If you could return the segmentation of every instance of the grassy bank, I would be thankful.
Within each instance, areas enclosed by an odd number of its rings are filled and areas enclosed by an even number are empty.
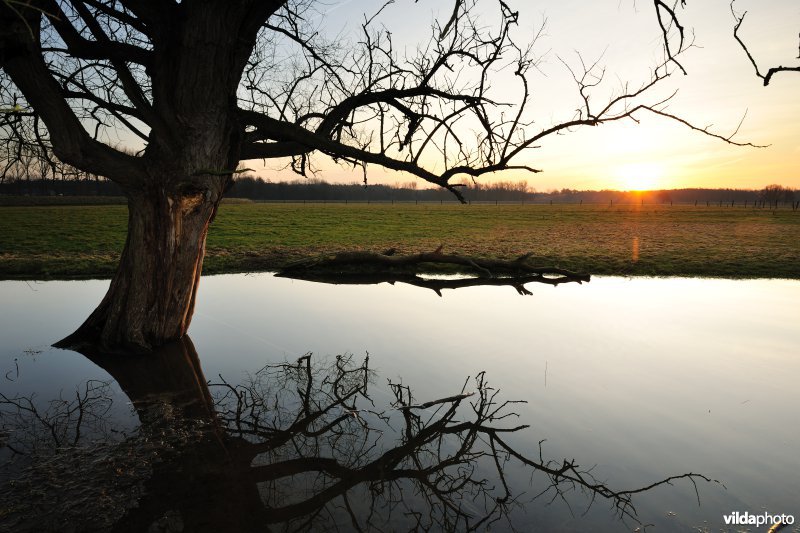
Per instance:
[[[394,246],[402,252],[430,251],[443,244],[447,252],[503,257],[532,252],[534,261],[543,265],[609,275],[637,275],[800,278],[800,211],[757,209],[739,207],[542,205],[492,205],[238,204],[224,204],[209,234],[205,273],[216,273],[275,269],[295,259],[324,252],[354,249],[383,250]],[[126,215],[125,205],[0,207],[0,278],[37,279],[110,276],[125,241]]]

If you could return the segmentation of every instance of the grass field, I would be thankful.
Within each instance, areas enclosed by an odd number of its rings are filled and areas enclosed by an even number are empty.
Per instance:
[[[296,204],[223,204],[209,234],[205,273],[271,270],[302,257],[325,252],[356,249],[383,250],[393,246],[402,252],[432,251],[442,243],[446,252],[510,258],[530,251],[534,262],[595,274],[660,276],[767,277],[800,279],[800,211],[725,207],[607,205],[526,205]],[[0,207],[0,279],[38,279],[111,276],[124,242],[127,213],[124,205]]]

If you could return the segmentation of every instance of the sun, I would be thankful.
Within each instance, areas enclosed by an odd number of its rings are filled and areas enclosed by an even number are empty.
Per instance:
[[[644,162],[633,163],[625,164],[617,168],[616,175],[619,180],[621,188],[625,190],[636,191],[651,190],[656,188],[664,175],[664,168],[660,165],[656,163]]]

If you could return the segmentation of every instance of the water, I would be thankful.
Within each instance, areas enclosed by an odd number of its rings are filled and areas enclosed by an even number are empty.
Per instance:
[[[165,404],[176,421],[189,412],[228,412],[233,396],[221,399],[225,386],[210,387],[214,399],[204,397],[202,381],[254,387],[257,382],[285,405],[258,413],[265,420],[282,412],[289,426],[303,402],[297,384],[275,369],[256,373],[266,365],[294,361],[310,352],[320,376],[335,376],[335,355],[352,353],[353,374],[368,353],[373,382],[356,408],[366,409],[358,426],[348,426],[347,447],[327,433],[311,444],[308,436],[292,437],[296,454],[368,463],[369,454],[347,459],[340,455],[361,441],[385,450],[403,441],[403,421],[386,380],[410,386],[418,403],[467,391],[479,392],[473,379],[481,370],[503,399],[527,401],[509,407],[517,416],[494,422],[498,426],[531,425],[505,439],[529,458],[539,459],[539,441],[544,439],[541,458],[558,466],[571,459],[613,490],[636,489],[677,474],[698,473],[718,482],[682,480],[633,496],[640,521],[664,531],[737,531],[723,523],[723,515],[733,512],[800,514],[800,431],[796,411],[800,370],[800,282],[777,280],[728,280],[595,278],[589,285],[529,286],[534,295],[521,298],[511,287],[471,287],[442,293],[403,285],[334,286],[256,275],[211,276],[203,280],[189,345],[174,350],[175,364],[122,365],[48,347],[78,326],[101,298],[108,281],[0,282],[2,392],[9,398],[34,397],[39,406],[59,397],[69,405],[90,379],[108,383],[93,409],[103,411],[81,437],[95,453],[119,463],[120,450],[136,449],[137,461],[120,463],[128,483],[113,507],[92,492],[80,503],[146,528],[158,520],[162,530],[190,530],[204,526],[188,522],[186,502],[152,507],[185,475],[199,488],[189,493],[203,511],[231,504],[224,494],[238,494],[240,520],[232,521],[230,512],[217,518],[234,528],[255,527],[265,504],[273,511],[331,484],[335,474],[302,474],[286,480],[252,482],[258,493],[241,494],[241,476],[288,458],[288,450],[264,445],[264,438],[237,434],[227,426],[227,451],[238,438],[270,449],[250,458],[241,469],[233,468],[213,446],[193,446],[185,454],[186,442],[209,443],[207,430],[163,423]],[[521,502],[491,528],[551,531],[631,531],[640,524],[619,520],[610,502],[599,496],[587,513],[588,497],[576,490],[527,501],[548,485],[546,473],[511,463],[503,472]],[[352,512],[364,521],[370,506],[381,517],[392,504],[421,510],[425,503],[406,481],[398,483],[403,498],[370,500],[369,484],[356,484],[346,492]],[[337,523],[345,530],[354,527],[341,494],[310,527],[320,529]],[[478,479],[489,478],[496,489],[502,485],[485,456],[472,462]],[[173,468],[163,468],[149,456],[155,430]],[[408,513],[396,512],[383,527],[376,520],[358,523],[389,529],[408,528]],[[477,395],[463,400],[455,420],[465,420]],[[203,477],[212,456],[228,466]],[[419,527],[463,527],[464,523],[428,521]],[[183,400],[152,401],[180,388]],[[302,529],[309,525],[295,516],[288,527]],[[74,464],[96,464],[83,451]],[[67,492],[83,494],[73,479]],[[389,427],[375,412],[389,413]],[[201,363],[189,363],[195,350]],[[332,412],[349,412],[340,404]]]

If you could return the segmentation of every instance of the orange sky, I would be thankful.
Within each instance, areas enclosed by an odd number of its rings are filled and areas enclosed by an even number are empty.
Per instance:
[[[638,125],[630,121],[577,131],[543,140],[540,148],[525,155],[525,162],[545,171],[538,174],[507,173],[482,179],[524,179],[537,190],[568,188],[585,189],[614,189],[709,187],[759,188],[773,182],[800,189],[800,73],[788,73],[775,77],[769,87],[764,87],[732,35],[733,20],[727,0],[689,0],[682,22],[695,30],[697,48],[688,51],[683,61],[689,76],[676,74],[653,93],[655,97],[679,90],[668,111],[727,136],[732,132],[746,112],[747,116],[736,139],[771,146],[762,149],[737,147],[699,134],[662,118],[642,114]],[[614,0],[564,0],[560,2],[509,2],[522,13],[520,29],[533,31],[547,17],[546,38],[538,43],[542,61],[533,86],[537,126],[567,120],[577,104],[575,88],[559,59],[574,63],[577,50],[589,61],[600,57],[607,69],[606,83],[600,90],[613,91],[622,80],[645,81],[658,56],[659,36],[652,3]],[[798,66],[798,32],[800,28],[800,4],[795,0],[736,0],[737,11],[749,10],[741,33],[764,68],[777,64]],[[374,4],[366,0],[333,1],[324,22],[336,31],[362,21],[357,15]],[[429,7],[399,8],[392,22],[410,36],[421,27],[417,19],[402,20],[401,16],[430,17],[442,3],[429,1]],[[353,173],[331,164],[324,164],[318,177],[332,182],[361,180],[361,172]],[[412,177],[369,168],[371,182],[408,182]],[[272,180],[297,178],[289,172],[276,172],[277,164],[257,173]]]

